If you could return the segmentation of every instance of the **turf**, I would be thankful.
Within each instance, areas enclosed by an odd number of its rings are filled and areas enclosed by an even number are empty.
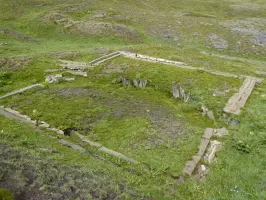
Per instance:
[[[33,90],[1,100],[1,105],[14,108],[22,113],[33,117],[33,110],[37,110],[39,119],[61,129],[76,127],[79,132],[111,149],[118,151],[141,162],[141,165],[133,165],[99,152],[72,134],[71,137],[59,136],[87,149],[90,154],[83,154],[59,145],[58,136],[48,132],[37,132],[34,128],[0,116],[1,160],[0,165],[6,168],[11,163],[10,172],[0,172],[0,189],[4,183],[12,185],[12,177],[20,171],[26,178],[26,183],[32,186],[27,197],[36,198],[36,194],[51,194],[46,199],[53,197],[59,199],[198,199],[265,199],[265,155],[265,96],[266,86],[264,82],[257,86],[239,116],[224,115],[223,108],[228,100],[239,88],[243,80],[213,75],[200,71],[191,71],[167,65],[138,61],[120,57],[106,62],[88,71],[88,77],[76,77],[75,82],[62,82],[48,85],[44,81],[46,74],[43,70],[60,68],[58,59],[62,59],[87,62],[108,53],[121,50],[183,62],[194,67],[242,75],[258,76],[255,71],[266,71],[265,58],[265,4],[263,0],[205,1],[194,0],[106,1],[80,1],[22,0],[17,2],[0,0],[0,57],[7,59],[31,58],[30,62],[22,67],[13,67],[1,62],[0,71],[0,95],[35,83],[44,83],[45,87]],[[189,177],[181,184],[180,176],[186,161],[195,154],[202,135],[206,127],[220,128],[225,126],[229,131],[230,135],[222,139],[223,146],[217,157],[217,161],[212,165],[207,165],[210,171],[205,179],[200,181]],[[187,103],[172,98],[171,91],[173,82],[180,83],[191,96],[191,101]],[[119,81],[120,75],[129,79],[148,79],[147,88],[124,87]],[[213,111],[216,117],[215,122],[201,115],[201,102]],[[6,187],[17,198],[26,189],[17,183],[18,188]],[[52,155],[42,150],[56,148],[59,152]],[[34,167],[32,177],[21,169]],[[49,166],[45,172],[41,163],[35,160],[41,160]],[[226,43],[228,48],[215,48],[217,44],[222,46]],[[63,171],[59,174],[54,170],[53,165]],[[65,172],[73,172],[73,176],[64,176]],[[60,178],[65,184],[60,191]],[[87,183],[84,187],[80,185],[79,180]],[[234,120],[240,123],[236,125],[230,124]],[[71,186],[75,192],[67,192]],[[19,161],[13,158],[19,155]],[[4,158],[8,155],[8,163]],[[76,166],[80,171],[75,171]]]

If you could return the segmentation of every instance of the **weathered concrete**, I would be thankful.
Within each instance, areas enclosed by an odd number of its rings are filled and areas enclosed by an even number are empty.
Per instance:
[[[193,156],[191,161],[190,159],[186,164],[183,170],[183,174],[184,173],[188,175],[191,176],[199,162],[201,158],[200,156]]]
[[[202,138],[210,140],[211,136],[212,137],[214,129],[210,128],[206,128],[204,132],[204,136],[203,134]]]
[[[72,148],[72,149],[81,151],[85,152],[87,150],[85,149],[84,148],[80,146],[69,142],[63,139],[60,139],[59,142],[61,144],[64,146],[66,146]]]
[[[9,112],[8,110],[1,108],[0,109],[0,114],[8,118],[9,118],[21,121],[25,123],[31,123],[30,120],[29,120],[25,117],[12,112]]]
[[[211,141],[211,145],[208,151],[209,152],[205,154],[207,147],[209,146],[210,140],[213,135],[218,136],[220,137],[225,135],[228,133],[226,129],[225,128],[219,129],[206,128],[202,137],[198,152],[197,153],[196,155],[191,158],[193,159],[188,161],[183,169],[183,173],[189,175],[190,177],[197,167],[198,164],[202,157],[206,157],[209,163],[211,163],[213,160],[217,151],[220,149],[221,145],[221,143],[217,141]]]
[[[108,154],[116,157],[129,162],[133,163],[138,164],[139,162],[122,154],[118,152],[114,151],[103,146],[102,147],[98,149],[98,150]]]
[[[238,75],[225,72],[222,72],[209,70],[202,68],[198,68],[186,65],[185,63],[176,61],[168,60],[160,58],[156,58],[140,54],[128,52],[123,51],[119,51],[122,56],[143,61],[151,62],[156,63],[160,63],[168,65],[172,65],[176,66],[180,68],[192,70],[198,70],[215,75],[228,77],[237,78],[246,78],[249,76],[243,75]],[[260,83],[264,80],[262,79],[256,79],[257,83]]]
[[[98,147],[102,147],[102,145],[96,142],[94,142],[86,138],[86,137],[79,133],[75,131],[72,132],[77,135],[81,140],[91,145],[91,146]]]
[[[229,100],[224,109],[224,112],[234,114],[239,115],[241,111],[241,108],[243,108],[245,104],[252,92],[255,87],[257,80],[258,79],[251,77],[247,77],[249,78],[246,78],[239,90],[239,92],[235,93]]]
[[[73,75],[75,75],[87,77],[87,72],[77,71],[71,71],[69,70],[65,72],[72,74]]]
[[[118,152],[112,150],[107,148],[96,142],[91,141],[86,138],[86,137],[79,133],[75,131],[74,130],[74,134],[75,134],[83,141],[91,145],[92,146],[97,147],[99,151],[101,151],[108,154],[116,157],[129,162],[136,163],[136,164],[139,163],[139,162]]]
[[[209,142],[211,143],[211,144],[206,154],[205,155],[206,160],[210,163],[212,163],[214,160],[216,153],[220,150],[221,146],[221,142],[216,141],[215,139],[214,141]]]
[[[28,86],[24,88],[11,92],[5,95],[0,97],[0,99],[7,98],[5,97],[13,96],[13,95],[22,93],[33,88],[39,87],[43,87],[43,84],[33,84],[35,85]]]
[[[106,61],[117,57],[121,55],[120,52],[116,52],[109,54],[96,59],[90,62],[89,65],[97,65]]]

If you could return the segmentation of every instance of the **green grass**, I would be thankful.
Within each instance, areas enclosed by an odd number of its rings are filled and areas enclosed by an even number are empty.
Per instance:
[[[78,164],[86,174],[101,170],[114,184],[109,188],[104,186],[104,181],[94,180],[102,195],[109,190],[116,191],[119,182],[124,182],[130,189],[123,192],[121,199],[142,198],[150,196],[156,199],[265,199],[265,157],[265,111],[265,95],[266,87],[264,83],[258,86],[248,101],[240,116],[226,116],[241,122],[236,126],[230,126],[224,117],[222,109],[230,97],[240,87],[242,80],[211,75],[200,71],[191,71],[165,65],[132,60],[120,57],[102,64],[93,70],[88,71],[88,78],[76,77],[75,82],[52,84],[40,90],[34,90],[2,100],[0,105],[11,106],[25,114],[31,116],[34,109],[40,112],[40,119],[60,128],[78,127],[81,133],[109,148],[113,149],[147,164],[149,168],[141,166],[132,166],[102,153],[99,155],[119,166],[115,167],[93,157],[79,153],[59,145],[56,136],[51,133],[47,135],[38,133],[28,126],[0,116],[1,141],[13,148],[31,155],[38,155],[48,164],[54,159],[59,166]],[[33,57],[30,63],[22,69],[6,70],[0,67],[0,95],[32,84],[44,82],[45,75],[44,70],[60,68],[57,61],[58,57],[70,60],[89,62],[105,53],[120,50],[127,50],[151,56],[180,61],[194,67],[237,74],[256,76],[255,70],[266,71],[264,64],[251,64],[247,62],[218,58],[210,54],[243,58],[258,61],[265,61],[265,48],[252,44],[249,36],[244,37],[220,25],[224,22],[257,18],[261,21],[265,20],[266,13],[264,8],[256,10],[237,10],[230,7],[235,4],[250,3],[264,5],[264,0],[224,1],[175,0],[163,1],[156,0],[146,1],[109,1],[83,0],[78,3],[70,0],[63,1],[41,0],[24,0],[17,2],[0,0],[0,28],[6,28],[18,34],[28,36],[39,41],[39,43],[30,42],[0,33],[0,43],[7,43],[0,46],[0,57]],[[200,137],[206,127],[228,127],[230,135],[221,140],[223,144],[222,150],[218,153],[217,162],[210,166],[210,171],[207,177],[200,182],[191,178],[181,185],[168,174],[176,175],[180,173],[186,161],[196,152]],[[83,20],[89,22],[105,22],[124,25],[133,28],[141,36],[141,41],[137,42],[112,36],[104,37],[100,34],[92,37],[79,32],[73,33],[51,21],[44,21],[44,16],[52,11],[56,11],[76,21]],[[171,84],[178,81],[189,92],[194,101],[188,104],[171,98]],[[120,75],[130,79],[139,78],[148,78],[148,86],[144,89],[122,87],[118,80]],[[213,32],[228,42],[228,49],[214,49],[209,37]],[[215,112],[216,118],[215,123],[201,116],[199,101]],[[77,143],[96,154],[96,150],[73,135],[69,138],[61,136],[65,139]],[[59,154],[46,154],[38,148],[55,148],[59,150]],[[178,138],[170,134],[177,125],[185,127],[181,134],[177,131]],[[230,89],[228,93],[220,96],[212,96],[215,90],[221,90]],[[105,17],[96,19],[91,16],[103,12]],[[133,191],[141,196],[132,196]],[[75,91],[87,91],[75,94]],[[259,28],[255,26],[251,30]]]
[[[3,200],[13,200],[14,198],[12,194],[7,190],[0,188],[0,199]]]

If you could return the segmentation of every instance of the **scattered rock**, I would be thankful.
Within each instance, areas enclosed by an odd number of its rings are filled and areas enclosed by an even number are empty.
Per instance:
[[[212,45],[213,43],[214,48],[219,49],[226,49],[228,46],[227,41],[222,38],[218,36],[214,33],[212,33],[209,37],[211,41]]]
[[[239,124],[241,122],[237,120],[232,119],[234,120],[232,120],[228,123],[233,126],[235,126]]]
[[[201,105],[202,113],[201,112],[202,116],[205,116],[208,115],[206,116],[212,120],[215,120],[215,117],[213,111],[209,110],[204,104]]]
[[[79,20],[74,20],[68,16],[64,15],[59,12],[55,11],[46,14],[43,18],[43,20],[52,22],[59,26],[63,27],[65,30],[71,33],[76,34],[81,34],[84,36],[99,36],[104,37],[109,36],[114,37],[118,37],[121,39],[133,41],[138,42],[142,41],[142,36],[133,28],[123,24],[99,21],[91,20],[83,21]]]
[[[60,80],[67,81],[74,81],[75,79],[76,78],[71,78],[63,77],[62,74],[58,74],[54,75],[50,75],[46,76],[46,77],[45,81],[49,83],[56,83],[60,81]]]
[[[19,57],[16,57],[12,58],[0,58],[0,69],[7,70],[11,70],[24,69],[25,65],[26,65],[34,58],[30,57],[21,58]]]
[[[0,28],[0,33],[7,35],[14,38],[20,39],[31,42],[35,43],[39,43],[40,41],[24,35],[10,30],[5,28]]]
[[[205,172],[207,169],[208,168],[204,165],[200,165],[200,168],[201,172]]]
[[[215,117],[213,111],[209,111],[208,110],[207,115],[211,120],[215,120]]]
[[[243,3],[241,4],[231,5],[230,7],[236,10],[240,10],[251,11],[257,11],[261,9],[265,9],[266,7],[266,6],[261,5],[252,3]]]
[[[220,23],[223,27],[230,28],[232,32],[236,33],[242,36],[243,37],[245,36],[250,38],[250,41],[254,44],[259,46],[263,46],[266,45],[266,30],[265,32],[266,19],[264,18],[246,18],[248,19],[229,21],[225,21]]]
[[[50,150],[50,153],[54,154],[52,153],[58,153],[58,150],[54,148]]]
[[[213,129],[213,136],[222,137],[228,135],[228,130],[226,128],[222,128],[220,129]]]
[[[74,61],[64,60],[59,59],[58,61],[60,62],[60,66],[64,68],[64,69],[77,70],[82,70],[86,69],[90,67],[87,63]]]
[[[259,75],[266,76],[266,72],[264,71],[257,71],[255,72]]]
[[[59,79],[62,79],[62,74],[58,74],[54,75],[50,75],[46,76],[45,81],[49,83],[54,83],[59,81]]]

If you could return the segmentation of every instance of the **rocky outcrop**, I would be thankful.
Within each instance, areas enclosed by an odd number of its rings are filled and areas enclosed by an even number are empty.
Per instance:
[[[190,94],[186,92],[185,91],[183,87],[177,83],[174,83],[172,87],[172,93],[174,98],[177,99],[181,99],[185,102],[188,102],[190,99]]]
[[[145,88],[148,82],[147,79],[134,79],[133,82],[135,87],[144,88]]]

